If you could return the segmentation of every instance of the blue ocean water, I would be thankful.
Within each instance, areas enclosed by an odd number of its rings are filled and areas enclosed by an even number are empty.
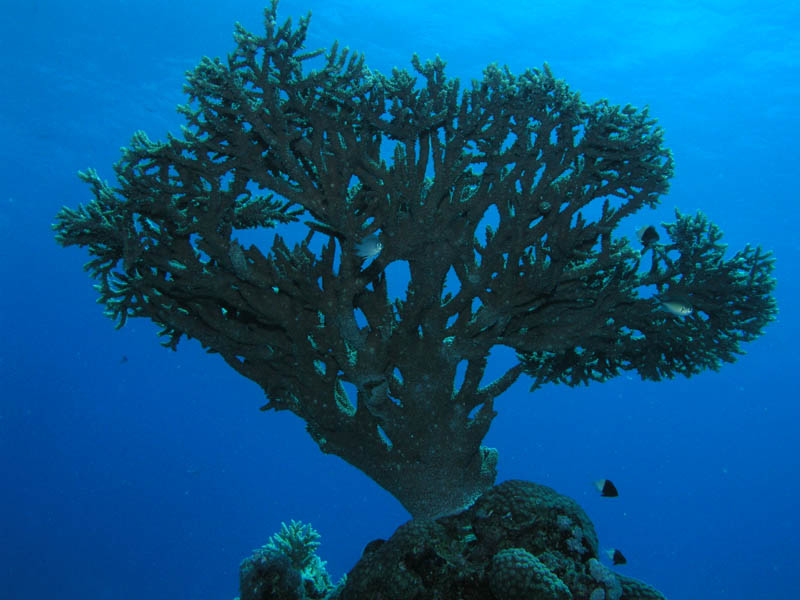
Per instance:
[[[50,226],[58,209],[90,200],[89,190],[76,177],[77,170],[95,166],[105,179],[134,130],[143,129],[155,140],[179,129],[183,76],[203,55],[223,56],[232,49],[233,22],[261,30],[262,2],[120,0],[73,2],[30,0],[24,4],[4,1],[0,29],[0,399],[0,598],[46,599],[233,598],[237,593],[238,563],[289,518],[311,522],[322,535],[321,555],[336,578],[351,568],[369,540],[388,537],[409,516],[393,498],[345,462],[320,452],[295,416],[260,412],[263,393],[193,342],[182,342],[177,353],[160,347],[153,324],[135,320],[118,332],[103,314],[83,267],[87,253],[56,246]],[[647,106],[663,127],[677,163],[671,190],[648,223],[700,209],[721,226],[732,249],[756,243],[776,253],[780,316],[735,364],[688,380],[646,383],[627,377],[585,388],[546,387],[531,395],[522,380],[497,402],[499,414],[485,443],[500,449],[499,480],[521,478],[543,483],[579,501],[597,526],[602,546],[622,548],[629,562],[617,570],[652,584],[672,599],[795,598],[800,581],[796,567],[798,474],[797,395],[800,259],[797,134],[800,129],[800,4],[787,0],[626,1],[540,0],[367,2],[363,0],[281,0],[280,18],[313,12],[308,47],[328,46],[335,39],[365,54],[370,68],[408,67],[411,54],[447,59],[449,75],[471,81],[492,61],[518,72],[545,62],[585,98]],[[603,476],[613,479],[622,494],[614,501],[598,497],[590,482]],[[498,352],[494,369],[511,359]]]

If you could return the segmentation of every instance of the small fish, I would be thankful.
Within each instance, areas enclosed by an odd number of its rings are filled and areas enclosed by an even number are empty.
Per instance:
[[[594,482],[595,486],[603,497],[616,497],[619,495],[616,487],[611,481],[606,479],[602,479]]]
[[[120,360],[120,363],[123,364],[128,362],[128,357],[125,355],[123,355]]]
[[[688,301],[682,298],[664,297],[659,297],[658,299],[663,309],[672,314],[679,317],[686,317],[692,314],[694,309]]]
[[[660,237],[655,227],[651,225],[641,227],[636,232],[637,237],[644,247],[647,248],[659,241]]]
[[[363,259],[368,259],[373,258],[379,255],[383,249],[383,245],[377,234],[373,234],[364,238],[355,245],[356,254]]]
[[[606,549],[605,552],[609,559],[612,561],[613,565],[622,565],[627,563],[625,556],[617,549]]]

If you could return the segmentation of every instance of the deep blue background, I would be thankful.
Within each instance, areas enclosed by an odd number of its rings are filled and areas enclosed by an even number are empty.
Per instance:
[[[321,454],[293,415],[261,413],[262,392],[191,341],[174,353],[160,347],[152,324],[135,320],[118,333],[103,315],[82,266],[86,253],[57,248],[49,226],[57,209],[91,199],[74,173],[91,165],[110,178],[112,164],[137,128],[158,139],[181,124],[175,112],[185,72],[204,55],[223,56],[231,49],[233,21],[259,31],[263,3],[143,0],[13,3],[3,0],[0,28],[0,471],[0,598],[46,599],[231,598],[236,595],[238,563],[289,518],[311,521],[324,537],[320,552],[336,578],[353,565],[367,541],[390,535],[408,516],[392,497],[339,459]],[[800,9],[797,2],[716,0],[687,2],[452,0],[396,2],[353,0],[283,0],[280,19],[314,11],[309,47],[325,46],[335,39],[365,53],[371,67],[384,71],[407,64],[412,53],[446,58],[450,75],[474,79],[489,62],[507,63],[515,72],[546,62],[586,99],[648,105],[665,129],[678,166],[672,188],[656,215],[635,216],[628,226],[669,219],[676,206],[689,213],[701,207],[724,231],[733,249],[755,242],[776,253],[780,317],[736,364],[695,378],[651,384],[628,378],[580,389],[549,387],[529,396],[525,380],[503,396],[487,443],[500,449],[499,479],[524,478],[544,483],[579,500],[595,523],[603,546],[622,548],[630,562],[619,571],[646,580],[673,598],[787,598],[796,596],[798,461],[797,347],[798,229]],[[622,491],[616,501],[596,497],[590,481],[610,476]]]

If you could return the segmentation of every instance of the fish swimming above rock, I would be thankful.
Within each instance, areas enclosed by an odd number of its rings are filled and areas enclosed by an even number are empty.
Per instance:
[[[595,486],[603,497],[616,497],[619,495],[618,491],[616,487],[611,481],[606,479],[602,479],[594,482]]]
[[[611,561],[612,561],[613,565],[622,565],[627,563],[627,560],[620,550],[611,548],[605,551],[606,554]]]

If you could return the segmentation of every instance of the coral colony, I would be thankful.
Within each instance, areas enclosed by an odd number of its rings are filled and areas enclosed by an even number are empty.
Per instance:
[[[121,326],[131,317],[147,317],[160,326],[164,344],[174,350],[182,337],[195,339],[265,391],[265,410],[289,410],[301,418],[321,451],[338,455],[394,495],[416,519],[387,543],[369,549],[337,593],[343,598],[518,598],[541,588],[539,598],[662,597],[653,589],[615,575],[598,562],[594,531],[579,507],[541,486],[516,482],[494,488],[498,451],[480,445],[496,413],[494,400],[524,373],[533,379],[532,391],[548,383],[575,385],[604,381],[630,370],[649,380],[692,375],[734,361],[742,343],[755,339],[776,315],[772,256],[755,246],[727,252],[720,230],[703,215],[676,214],[673,223],[645,225],[634,242],[614,234],[621,221],[656,204],[667,189],[674,165],[661,131],[645,110],[584,101],[545,66],[516,75],[494,64],[468,86],[446,76],[444,61],[412,58],[413,72],[395,68],[390,77],[368,69],[362,56],[337,47],[309,52],[303,46],[310,19],[278,25],[275,2],[268,8],[262,37],[236,27],[234,52],[225,60],[204,58],[188,76],[184,135],[155,143],[138,131],[115,167],[117,186],[102,181],[92,169],[80,174],[95,196],[85,207],[61,209],[54,226],[59,244],[88,247],[92,260],[86,265],[109,315]],[[482,381],[491,348],[500,345],[516,350],[517,361],[493,382]],[[409,581],[397,582],[385,562],[418,537],[419,564],[403,566]],[[410,278],[403,298],[391,298],[387,271],[400,264]],[[241,244],[237,237],[252,229],[274,232],[271,244]],[[439,578],[414,575],[434,557]],[[242,598],[260,598],[254,587],[243,584]],[[285,236],[300,229],[299,242],[288,243]]]

